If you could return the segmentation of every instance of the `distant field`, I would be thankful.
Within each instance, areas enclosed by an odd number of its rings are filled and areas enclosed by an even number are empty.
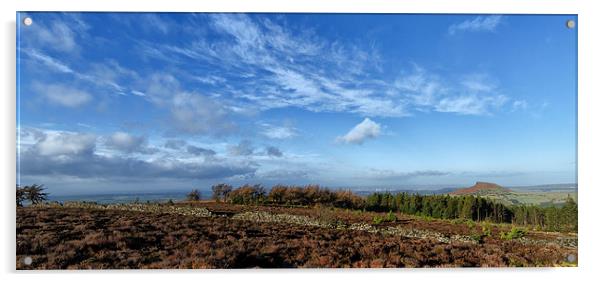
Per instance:
[[[577,193],[573,191],[571,192],[519,192],[515,191],[507,192],[497,192],[485,191],[482,193],[477,193],[476,195],[499,201],[507,205],[513,205],[520,204],[544,206],[555,205],[560,205],[564,203],[569,196],[577,201]]]

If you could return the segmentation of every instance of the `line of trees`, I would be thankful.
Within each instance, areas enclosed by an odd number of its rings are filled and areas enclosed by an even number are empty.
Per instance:
[[[524,225],[533,225],[541,227],[543,229],[553,231],[578,231],[578,206],[574,199],[569,196],[567,196],[566,202],[560,207],[551,206],[545,207],[519,205],[515,206],[512,206],[513,214],[513,223]]]
[[[273,186],[269,193],[262,185],[252,185],[246,184],[230,191],[223,196],[225,201],[236,204],[264,204],[287,205],[305,206],[324,205],[342,208],[355,209],[363,209],[365,204],[364,199],[348,190],[343,190],[333,191],[323,188],[318,185],[308,185],[303,187],[279,185]]]
[[[519,205],[507,206],[501,203],[485,198],[471,195],[461,196],[437,195],[423,195],[403,193],[392,194],[388,193],[375,193],[368,196],[366,200],[366,209],[373,211],[396,211],[408,214],[426,216],[445,219],[467,219],[475,221],[488,221],[498,223],[509,223],[536,226],[543,230],[556,231],[577,231],[577,204],[568,194],[565,204],[561,207],[550,206],[546,207],[531,205]]]
[[[424,195],[405,193],[374,193],[366,197],[361,197],[348,190],[342,190],[332,191],[317,185],[297,186],[276,185],[268,192],[263,186],[246,184],[235,189],[226,184],[219,184],[212,187],[214,199],[236,204],[263,204],[309,206],[320,205],[351,209],[361,209],[370,211],[385,212],[393,211],[413,215],[425,216],[443,219],[463,219],[477,221],[488,221],[498,223],[509,223],[536,226],[543,230],[558,231],[577,231],[577,203],[569,196],[562,207],[542,207],[531,205],[519,205],[507,206],[501,203],[485,198],[476,196]]]
[[[373,193],[366,198],[366,209],[373,211],[397,211],[408,214],[419,215],[445,219],[468,219],[476,221],[481,221],[486,220],[494,222],[510,222],[512,218],[512,210],[504,205],[484,198],[472,196],[427,195],[403,193],[392,194],[390,193]]]

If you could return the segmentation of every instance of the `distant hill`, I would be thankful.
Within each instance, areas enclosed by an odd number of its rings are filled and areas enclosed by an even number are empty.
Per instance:
[[[511,193],[511,190],[503,187],[494,183],[482,182],[476,182],[476,184],[470,187],[458,189],[448,194],[451,195],[477,195],[484,196],[494,194],[498,194]]]
[[[571,187],[563,184],[553,185],[546,185],[527,187],[515,187],[512,190],[493,183],[483,182],[477,182],[472,187],[458,189],[449,193],[449,195],[470,195],[483,197],[509,205],[524,204],[531,205],[548,206],[552,205],[557,206],[561,206],[569,196],[576,200],[577,199],[576,186]]]

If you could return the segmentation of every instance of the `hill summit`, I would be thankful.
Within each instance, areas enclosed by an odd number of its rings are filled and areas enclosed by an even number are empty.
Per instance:
[[[484,182],[476,182],[473,186],[466,188],[461,188],[454,191],[449,194],[452,195],[479,195],[495,193],[504,193],[511,192],[511,190],[494,183]]]

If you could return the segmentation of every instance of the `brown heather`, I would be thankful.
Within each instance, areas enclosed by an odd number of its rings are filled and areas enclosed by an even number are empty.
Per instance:
[[[425,238],[400,236],[396,233],[372,232],[334,226],[328,227],[282,222],[261,222],[224,216],[209,216],[168,212],[66,207],[27,207],[17,209],[17,269],[127,269],[150,268],[224,268],[353,267],[447,267],[554,266],[566,264],[565,259],[570,253],[576,255],[576,249],[554,243],[555,234],[530,232],[525,240],[502,240],[498,238],[499,231],[508,230],[509,226],[494,226],[492,237],[488,237],[481,243],[452,240],[447,243],[431,238],[429,234],[440,234],[444,236],[469,235],[481,228],[437,220],[427,221],[398,214],[398,221],[371,228],[400,228],[424,231]],[[202,207],[216,213],[268,212],[274,214],[288,214],[318,220],[322,217],[341,222],[347,227],[371,221],[373,213],[352,212],[339,209],[265,207],[196,202],[192,207]],[[22,263],[25,256],[31,256],[34,262],[29,266]]]

